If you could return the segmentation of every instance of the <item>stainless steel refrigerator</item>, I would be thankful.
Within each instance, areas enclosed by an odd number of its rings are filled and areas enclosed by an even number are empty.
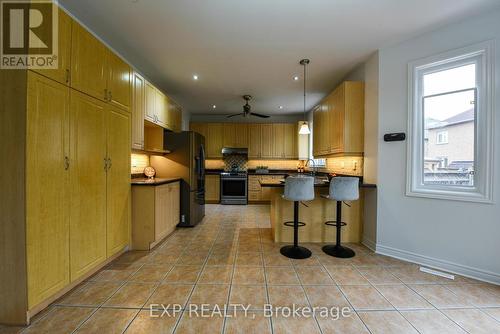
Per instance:
[[[205,214],[205,148],[204,150],[205,138],[201,134],[191,131],[185,131],[176,133],[165,131],[164,138],[164,148],[172,152],[165,156],[165,165],[162,169],[162,177],[181,177],[181,214],[179,227],[192,227],[199,223],[203,218]]]

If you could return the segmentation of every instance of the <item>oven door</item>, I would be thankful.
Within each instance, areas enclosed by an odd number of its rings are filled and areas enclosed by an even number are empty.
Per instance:
[[[247,204],[247,178],[226,177],[221,178],[221,204]]]

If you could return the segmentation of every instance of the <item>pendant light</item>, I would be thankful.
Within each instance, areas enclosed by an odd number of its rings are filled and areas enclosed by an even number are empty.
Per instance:
[[[300,62],[304,69],[304,73],[303,77],[304,81],[304,103],[303,105],[304,119],[299,129],[299,134],[309,135],[311,133],[308,124],[306,120],[306,66],[310,63],[310,59],[302,59]]]

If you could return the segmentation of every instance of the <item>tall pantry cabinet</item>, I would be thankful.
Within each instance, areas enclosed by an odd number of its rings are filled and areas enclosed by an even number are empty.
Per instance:
[[[0,143],[0,155],[5,158],[0,166],[0,211],[2,215],[0,228],[0,324],[28,324],[31,317],[124,251],[130,243],[130,116],[131,99],[130,67],[61,11],[59,53],[59,70],[0,70],[0,129],[3,137]],[[104,54],[104,59],[95,59]]]

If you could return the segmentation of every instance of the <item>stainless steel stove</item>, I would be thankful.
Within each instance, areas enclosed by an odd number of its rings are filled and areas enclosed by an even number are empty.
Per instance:
[[[229,172],[221,172],[221,204],[235,204],[246,205],[248,201],[247,199],[248,183],[248,177],[247,172],[243,171],[233,171]]]

